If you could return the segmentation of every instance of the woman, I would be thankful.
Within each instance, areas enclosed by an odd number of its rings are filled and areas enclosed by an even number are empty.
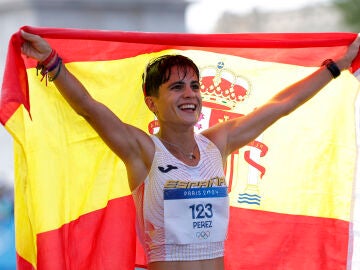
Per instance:
[[[60,92],[76,112],[87,120],[105,142],[125,163],[129,183],[137,209],[138,234],[143,244],[151,270],[169,270],[196,269],[219,270],[224,269],[224,242],[226,235],[229,208],[223,169],[228,155],[250,142],[276,121],[291,112],[310,99],[343,70],[349,68],[359,49],[360,41],[359,36],[341,59],[325,61],[323,65],[311,75],[281,91],[265,104],[245,116],[217,124],[199,134],[194,134],[194,125],[198,122],[202,106],[199,88],[199,71],[195,64],[189,59],[183,56],[175,55],[162,56],[149,64],[143,76],[143,87],[146,105],[157,117],[160,128],[158,133],[153,136],[123,122],[104,105],[93,99],[81,83],[66,69],[57,53],[40,36],[22,32],[23,41],[22,52],[27,56],[36,59],[43,74],[48,74]]]

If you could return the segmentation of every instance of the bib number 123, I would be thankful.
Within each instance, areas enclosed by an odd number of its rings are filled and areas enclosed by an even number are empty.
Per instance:
[[[193,204],[188,207],[191,209],[192,215],[192,219],[197,219],[212,218],[213,216],[213,211],[211,202],[206,204]]]

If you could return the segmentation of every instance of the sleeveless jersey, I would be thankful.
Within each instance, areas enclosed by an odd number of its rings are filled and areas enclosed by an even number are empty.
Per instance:
[[[190,166],[185,164],[170,153],[156,136],[150,136],[155,144],[155,153],[153,163],[148,175],[144,182],[133,191],[133,197],[136,205],[137,221],[137,233],[146,253],[148,262],[161,261],[181,261],[210,259],[224,256],[224,242],[227,232],[229,209],[229,204],[221,154],[217,147],[203,135],[196,133],[195,137],[200,153],[200,160],[196,166]]]

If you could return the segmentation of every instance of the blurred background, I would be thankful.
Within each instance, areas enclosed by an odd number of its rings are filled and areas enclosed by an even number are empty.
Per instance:
[[[251,32],[360,32],[360,0],[254,0],[250,1],[240,0],[192,0],[57,0],[0,0],[0,24],[2,29],[0,36],[0,83],[2,84],[8,43],[11,35],[24,25],[48,27],[113,30],[152,32],[210,33]],[[14,225],[13,214],[13,162],[12,139],[9,133],[0,124],[0,270],[16,270],[15,263]]]

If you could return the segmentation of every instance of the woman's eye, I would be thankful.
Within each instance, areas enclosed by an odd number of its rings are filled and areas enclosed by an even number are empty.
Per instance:
[[[176,84],[178,85],[174,85],[170,88],[176,90],[180,90],[184,87],[180,84]]]
[[[200,88],[199,84],[195,84],[191,86],[194,91],[198,91]]]

